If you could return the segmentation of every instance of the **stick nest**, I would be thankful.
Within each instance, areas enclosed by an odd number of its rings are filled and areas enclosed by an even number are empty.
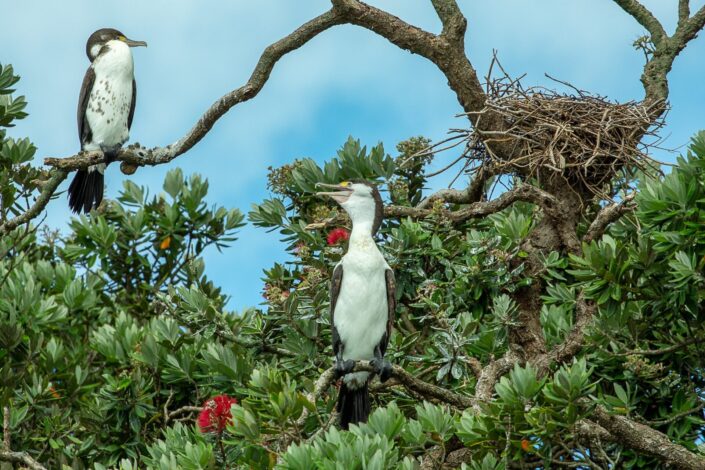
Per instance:
[[[644,137],[656,137],[658,131],[663,125],[663,119],[654,120],[653,106],[638,102],[617,103],[578,89],[564,82],[558,82],[571,88],[575,94],[565,94],[541,87],[523,89],[518,80],[510,80],[506,74],[503,78],[487,81],[488,99],[484,109],[478,113],[475,129],[465,131],[469,159],[476,161],[471,167],[480,168],[477,164],[488,165],[497,173],[513,173],[542,180],[558,177],[565,179],[572,187],[604,197],[611,193],[610,184],[619,173],[626,171],[658,169],[660,165],[646,154],[648,149],[655,144],[644,144]],[[501,117],[506,123],[506,131],[482,131],[482,119],[487,117]],[[494,143],[500,143],[516,150],[511,159],[496,155],[492,150]],[[479,142],[483,151],[477,151]]]

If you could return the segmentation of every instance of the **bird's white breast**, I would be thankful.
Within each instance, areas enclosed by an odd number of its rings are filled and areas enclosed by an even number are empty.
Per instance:
[[[356,247],[351,243],[350,249],[341,261],[343,268],[343,278],[334,313],[334,322],[343,346],[343,359],[370,360],[374,358],[374,350],[385,332],[388,316],[385,272],[389,267],[374,243],[371,239],[369,245]],[[355,382],[360,384],[366,380],[368,373],[347,374],[345,382]]]
[[[84,149],[99,148],[104,150],[120,147],[129,138],[128,120],[132,99],[132,84],[134,76],[133,61],[129,46],[121,42],[111,42],[108,51],[98,56],[92,65],[95,75],[95,80],[89,96],[86,112],[86,118],[92,132],[92,142],[84,145]]]

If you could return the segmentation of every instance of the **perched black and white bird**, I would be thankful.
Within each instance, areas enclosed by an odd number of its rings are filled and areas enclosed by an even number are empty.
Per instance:
[[[136,96],[136,86],[131,47],[147,46],[146,42],[127,39],[120,31],[108,28],[95,31],[87,41],[86,52],[91,63],[84,77],[79,97],[77,117],[79,136],[82,150],[87,151],[99,150],[104,152],[109,162],[128,139],[135,108]],[[100,204],[103,197],[104,175],[106,164],[99,164],[77,171],[68,191],[70,208],[76,213],[89,211]]]
[[[331,323],[336,371],[343,377],[337,405],[341,427],[346,430],[350,423],[366,422],[370,411],[370,402],[368,388],[369,372],[350,373],[356,360],[370,360],[381,380],[385,381],[390,377],[392,370],[391,364],[384,358],[393,325],[396,304],[394,275],[377,246],[373,237],[380,227],[383,216],[383,203],[378,189],[367,181],[354,182],[344,182],[338,185],[318,184],[336,190],[332,192],[320,192],[316,194],[332,197],[348,214],[352,222],[348,250],[334,269],[331,284]]]

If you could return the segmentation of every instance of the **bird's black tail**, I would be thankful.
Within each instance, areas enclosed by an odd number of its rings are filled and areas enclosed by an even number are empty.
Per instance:
[[[362,387],[356,389],[352,389],[348,387],[344,381],[342,381],[337,403],[337,410],[340,415],[340,427],[347,430],[350,424],[356,424],[362,422],[366,422],[370,413],[370,400],[367,381]]]
[[[69,205],[74,214],[82,212],[88,213],[91,209],[99,206],[103,199],[104,183],[104,174],[95,168],[90,171],[87,169],[78,170],[68,189]]]

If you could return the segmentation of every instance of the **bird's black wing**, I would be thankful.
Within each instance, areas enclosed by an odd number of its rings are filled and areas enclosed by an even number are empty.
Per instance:
[[[333,345],[333,353],[337,356],[341,347],[341,341],[334,322],[334,313],[342,283],[343,275],[343,267],[341,262],[334,269],[331,281],[330,290],[330,320]]]
[[[91,92],[95,81],[95,73],[91,65],[86,71],[81,88],[79,97],[77,113],[77,119],[79,138],[82,146],[92,138],[92,131],[86,119],[86,110]]]
[[[132,85],[132,96],[128,118],[128,131],[131,127],[131,126],[133,119],[135,109],[136,101],[136,93],[137,91],[136,82],[133,78]]]
[[[380,342],[380,350],[383,356],[385,354],[392,330],[395,318],[396,304],[396,285],[394,273],[390,268],[385,271],[385,276],[387,299],[387,314],[388,316],[387,320],[386,331]]]

